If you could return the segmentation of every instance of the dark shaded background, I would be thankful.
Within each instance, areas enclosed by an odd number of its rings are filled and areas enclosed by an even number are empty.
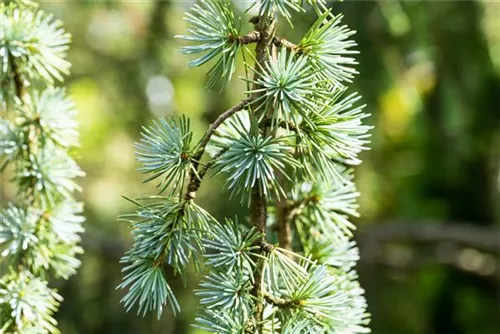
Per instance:
[[[347,1],[333,4],[335,13],[345,13],[344,22],[357,31],[359,74],[351,88],[363,94],[373,126],[372,150],[363,154],[364,163],[358,168],[356,181],[362,194],[360,201],[362,218],[357,221],[362,258],[358,268],[373,317],[373,333],[500,333],[499,193],[500,129],[500,3],[475,1],[395,2]],[[186,58],[176,51],[182,45],[172,35],[186,32],[183,11],[191,5],[191,1],[153,2],[80,1],[76,2],[43,2],[42,7],[62,19],[73,36],[73,46],[69,57],[74,69],[66,84],[80,111],[82,142],[80,163],[88,175],[83,181],[87,220],[84,238],[85,254],[80,272],[68,282],[59,282],[58,286],[65,300],[57,317],[63,333],[201,333],[189,325],[193,320],[197,302],[191,291],[197,285],[194,277],[184,289],[178,277],[171,277],[184,312],[175,319],[167,312],[158,322],[153,315],[141,318],[132,313],[126,314],[119,302],[124,292],[114,290],[121,278],[119,258],[131,242],[127,225],[116,221],[116,216],[132,209],[121,197],[155,193],[151,186],[143,184],[133,157],[132,142],[138,138],[141,127],[155,117],[181,113],[191,117],[198,137],[218,113],[241,99],[245,84],[236,78],[221,94],[203,90],[203,75],[208,68],[187,69]],[[200,203],[217,217],[245,214],[237,202],[228,202],[221,180],[216,178],[201,186]],[[282,36],[297,42],[315,18],[311,14],[297,16],[295,32],[283,25]],[[7,198],[12,191],[6,185],[2,190]],[[252,28],[243,20],[243,30]],[[242,9],[249,4],[240,1]]]

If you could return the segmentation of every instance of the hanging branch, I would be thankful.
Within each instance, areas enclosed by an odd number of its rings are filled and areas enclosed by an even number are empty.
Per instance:
[[[274,20],[265,20],[262,16],[257,20],[253,19],[257,31],[259,31],[261,38],[258,42],[255,49],[256,55],[256,67],[260,68],[264,68],[269,61],[270,47],[271,41],[273,40],[276,29],[276,24]],[[261,242],[265,241],[267,214],[267,200],[265,196],[258,187],[253,187],[251,191],[250,208],[250,222],[261,234]],[[264,309],[263,301],[264,297],[262,283],[262,273],[265,260],[260,260],[258,266],[254,270],[254,285],[252,291],[253,296],[256,298],[256,305],[254,311],[255,332],[262,332],[263,313]],[[260,75],[259,72],[254,72],[254,80],[258,80]],[[258,83],[254,83],[253,91],[261,88]],[[256,98],[262,97],[262,93],[257,93]],[[264,111],[264,119],[267,119],[267,111]]]
[[[190,260],[199,268],[204,261],[207,272],[195,293],[199,296],[202,307],[196,319],[196,326],[215,333],[262,333],[270,331],[281,333],[364,332],[369,321],[364,296],[352,269],[359,254],[351,238],[354,227],[347,218],[357,215],[357,196],[350,167],[359,163],[358,154],[367,147],[369,126],[362,124],[366,116],[355,104],[359,98],[354,94],[344,97],[344,86],[353,76],[350,30],[339,25],[340,19],[325,10],[324,1],[308,1],[316,10],[319,19],[297,45],[275,35],[281,17],[292,24],[292,11],[304,12],[300,2],[267,0],[252,3],[259,14],[249,19],[255,29],[245,34],[229,0],[203,0],[185,15],[189,26],[188,35],[176,36],[191,44],[180,49],[185,54],[197,56],[188,66],[203,66],[210,61],[212,65],[207,74],[207,89],[224,88],[230,81],[235,70],[237,52],[243,51],[246,70],[247,98],[218,116],[196,145],[191,144],[192,135],[187,117],[163,119],[144,129],[136,154],[149,181],[158,180],[160,192],[167,192],[167,196],[145,196],[133,201],[138,207],[138,212],[120,217],[131,225],[135,245],[123,256],[124,280],[118,287],[129,290],[122,300],[128,310],[136,303],[141,313],[155,310],[159,317],[166,304],[176,313],[181,309],[166,279],[162,268],[168,265],[183,276]],[[231,197],[238,196],[249,209],[248,219],[226,219],[224,223],[218,222],[194,202],[204,176],[210,171],[223,175]],[[241,46],[255,44],[255,53]]]

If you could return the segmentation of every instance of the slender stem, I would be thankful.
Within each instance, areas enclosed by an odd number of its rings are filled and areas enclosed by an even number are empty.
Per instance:
[[[258,187],[253,187],[251,197],[250,216],[252,225],[256,227],[258,231],[262,233],[262,238],[261,242],[265,240],[266,225],[267,213],[266,197],[263,195]]]
[[[12,73],[16,91],[16,95],[22,103],[26,103],[26,88],[23,80],[22,75],[16,63],[14,58],[10,52],[8,55],[8,60],[11,65]],[[30,157],[38,152],[38,147],[37,130],[34,124],[30,124],[28,128],[28,134],[27,138],[26,152],[28,160],[30,160]],[[26,203],[27,207],[33,206],[35,201],[34,194],[35,184],[36,180],[33,178],[31,187],[27,190]],[[33,166],[31,164],[27,166],[33,170]]]
[[[276,216],[278,227],[278,241],[281,248],[288,250],[292,250],[292,235],[290,223],[288,219],[288,213],[285,200],[279,200],[276,205]]]
[[[199,160],[203,154],[206,147],[210,139],[220,125],[227,119],[237,112],[243,110],[248,104],[252,102],[253,99],[250,97],[241,101],[241,102],[219,115],[215,121],[211,124],[208,130],[205,134],[200,141],[198,145],[198,151],[194,158],[197,160]]]
[[[16,96],[18,97],[20,101],[24,102],[25,88],[23,80],[20,72],[15,61],[11,53],[8,53],[8,60],[11,65],[12,73],[13,78],[16,92]],[[32,125],[29,126],[28,139],[27,137],[28,142],[26,146],[27,150],[28,160],[30,156],[33,149],[33,140],[34,130]],[[28,259],[26,256],[27,252],[24,248],[19,256],[18,270],[21,271],[23,267],[29,268]],[[26,200],[26,205],[28,208],[34,205],[34,198],[33,193],[34,185],[32,183],[32,187],[28,189]],[[38,231],[40,225],[41,217],[40,217],[36,226],[36,231]],[[33,178],[33,183],[36,181]],[[31,168],[33,166],[27,165]],[[14,325],[16,327],[18,326]]]
[[[8,60],[12,67],[12,73],[16,90],[16,96],[20,99],[22,100],[25,92],[25,89],[22,77],[18,68],[11,53],[9,53],[8,58]]]
[[[256,48],[256,67],[264,68],[266,63],[270,61],[270,54],[272,54],[273,41],[276,29],[276,22],[272,20],[266,20],[261,17],[255,17],[250,20],[255,24],[256,29],[260,34],[260,39],[257,43]],[[261,233],[262,237],[259,243],[263,244],[265,243],[267,212],[267,202],[265,196],[256,185],[252,190],[250,208],[250,216],[251,224]],[[252,290],[252,294],[256,299],[256,305],[254,311],[253,318],[255,322],[255,333],[262,333],[262,328],[264,304],[264,293],[262,283],[262,277],[265,261],[261,259],[255,269],[254,274],[254,286]],[[259,72],[255,72],[254,77],[254,82],[258,81]],[[260,88],[257,84],[254,84],[253,91]],[[266,253],[265,248],[261,247],[262,253]],[[265,117],[262,124],[267,121],[267,117]],[[256,92],[256,98],[260,95]]]
[[[249,44],[257,42],[260,40],[260,32],[258,31],[252,31],[247,34],[242,36],[233,37],[235,36],[229,36],[229,39],[232,40],[237,40],[239,44],[246,45],[244,44]]]
[[[208,171],[213,165],[217,159],[221,157],[229,148],[230,147],[225,147],[213,157],[211,161],[210,161],[200,170],[198,175],[200,180],[205,176]]]
[[[296,51],[296,52],[300,53],[304,50],[301,47],[281,37],[276,36],[273,40],[274,45],[278,47],[284,47],[292,51]]]
[[[250,219],[253,226],[255,226],[262,236],[261,242],[265,241],[266,224],[267,216],[267,209],[266,198],[260,191],[258,187],[254,187],[252,190],[250,212]],[[256,299],[256,303],[254,313],[254,318],[256,325],[256,333],[261,333],[264,307],[264,299],[262,287],[262,277],[264,269],[265,261],[261,259],[258,263],[254,273],[254,286],[252,290],[252,294]],[[263,249],[261,253],[264,253]]]
[[[201,180],[208,170],[212,165],[212,163],[206,165],[202,172],[198,173],[200,163],[199,163],[211,138],[221,124],[227,119],[239,111],[243,110],[247,105],[254,100],[250,97],[243,100],[239,103],[221,114],[217,118],[210,126],[206,133],[201,139],[198,145],[198,150],[192,158],[192,168],[189,177],[189,183],[187,187],[187,191],[185,197],[186,202],[196,197],[196,193],[200,186]]]
[[[296,307],[300,305],[300,300],[284,299],[279,297],[273,296],[269,293],[265,293],[264,296],[267,302],[281,308],[287,308]]]

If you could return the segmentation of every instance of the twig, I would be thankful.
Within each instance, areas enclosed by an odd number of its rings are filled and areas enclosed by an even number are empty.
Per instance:
[[[222,113],[217,118],[210,126],[208,130],[205,134],[200,141],[198,145],[198,151],[194,157],[195,160],[199,160],[203,154],[206,147],[210,139],[220,125],[227,119],[237,112],[243,110],[247,105],[251,103],[253,99],[250,96],[236,105]]]
[[[229,40],[232,41],[237,40],[239,44],[245,45],[248,44],[254,43],[259,41],[261,36],[259,31],[252,31],[247,34],[242,36],[238,36],[236,37],[231,35],[229,36]]]
[[[272,49],[272,42],[274,38],[276,30],[276,22],[272,20],[262,20],[259,17],[250,19],[255,25],[256,30],[260,32],[260,38],[256,46],[256,64],[262,68],[269,62],[269,49]],[[260,243],[265,242],[267,214],[267,208],[266,197],[261,192],[257,186],[252,189],[250,207],[250,219],[251,223],[262,235]],[[264,299],[262,283],[262,273],[266,262],[262,259],[257,265],[254,271],[254,286],[251,293],[255,297],[256,301],[253,317],[255,324],[254,333],[262,333],[262,325],[264,306]],[[254,82],[258,81],[259,74],[256,70],[254,74]],[[260,87],[255,83],[253,89],[256,90]],[[256,94],[255,98],[258,98],[260,94]],[[261,251],[265,254],[265,249]],[[264,118],[263,122],[267,121]]]
[[[277,217],[278,231],[278,239],[280,247],[281,247],[287,250],[291,250],[292,244],[292,235],[290,223],[286,216],[285,203],[282,201],[278,201],[276,206],[277,212],[276,219]]]
[[[264,297],[266,301],[272,304],[281,308],[285,308],[296,307],[300,305],[300,300],[286,299],[274,296],[268,293],[264,293]]]
[[[303,51],[301,47],[281,37],[276,36],[273,40],[273,44],[278,47],[284,47],[292,51],[299,52],[297,53],[302,53]]]
[[[190,172],[189,181],[185,198],[186,201],[192,200],[196,197],[196,193],[201,183],[201,178],[202,176],[198,173],[199,163],[211,138],[216,131],[219,126],[227,119],[237,112],[243,110],[248,104],[252,102],[252,98],[250,97],[241,101],[241,102],[219,115],[215,121],[211,124],[209,128],[205,134],[201,139],[198,145],[198,149],[195,155],[190,159],[193,161],[192,168]],[[205,170],[202,175],[206,174],[208,170],[205,165]]]
[[[22,103],[26,103],[25,99],[26,97],[25,86],[19,69],[17,66],[11,53],[8,53],[8,60],[12,67],[12,72],[15,85],[16,89],[16,95]],[[37,129],[34,124],[29,124],[28,129],[28,135],[26,138],[27,142],[26,149],[26,153],[28,158],[32,155],[36,154],[38,151]],[[35,201],[34,195],[36,178],[32,179],[31,187],[27,190],[26,195],[27,193],[26,201],[28,206],[33,206]],[[30,164],[26,167],[36,174],[32,164]]]
[[[10,52],[9,52],[8,56],[8,60],[12,67],[13,78],[14,80],[16,91],[16,96],[20,99],[22,100],[25,92],[24,91],[24,85],[23,80],[14,60],[14,58]]]

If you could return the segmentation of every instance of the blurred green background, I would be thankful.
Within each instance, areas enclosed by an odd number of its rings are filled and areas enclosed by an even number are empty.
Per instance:
[[[362,155],[364,163],[357,169],[356,182],[361,192],[358,240],[362,258],[358,266],[361,282],[367,293],[374,333],[500,333],[500,264],[499,260],[500,182],[500,3],[481,1],[347,1],[330,4],[336,13],[345,13],[344,22],[357,31],[359,74],[350,89],[362,94],[373,124],[372,149]],[[99,1],[46,2],[40,6],[63,20],[66,28],[74,37],[69,59],[73,65],[72,74],[66,84],[80,111],[82,142],[79,161],[87,175],[83,181],[87,220],[81,268],[76,276],[57,285],[65,300],[57,316],[63,333],[198,333],[190,324],[194,319],[197,301],[192,292],[197,280],[192,278],[185,289],[177,276],[171,278],[183,311],[176,319],[168,311],[159,321],[153,316],[137,317],[134,312],[126,313],[119,302],[124,292],[114,290],[121,278],[119,258],[131,243],[128,226],[116,221],[116,216],[133,209],[122,197],[157,193],[150,185],[143,184],[134,159],[132,144],[139,136],[140,128],[156,117],[182,113],[190,117],[198,138],[216,116],[243,97],[244,83],[236,77],[224,92],[208,92],[203,89],[205,68],[187,69],[187,59],[177,51],[181,43],[172,37],[187,30],[182,13],[191,6],[192,1]],[[237,201],[229,203],[220,178],[202,184],[199,203],[217,217],[246,214]],[[296,43],[314,21],[314,14],[296,16],[295,31],[283,25],[280,34]],[[251,28],[242,12],[243,30]],[[240,0],[236,5],[244,10],[249,4]],[[3,188],[8,198],[10,189]]]

